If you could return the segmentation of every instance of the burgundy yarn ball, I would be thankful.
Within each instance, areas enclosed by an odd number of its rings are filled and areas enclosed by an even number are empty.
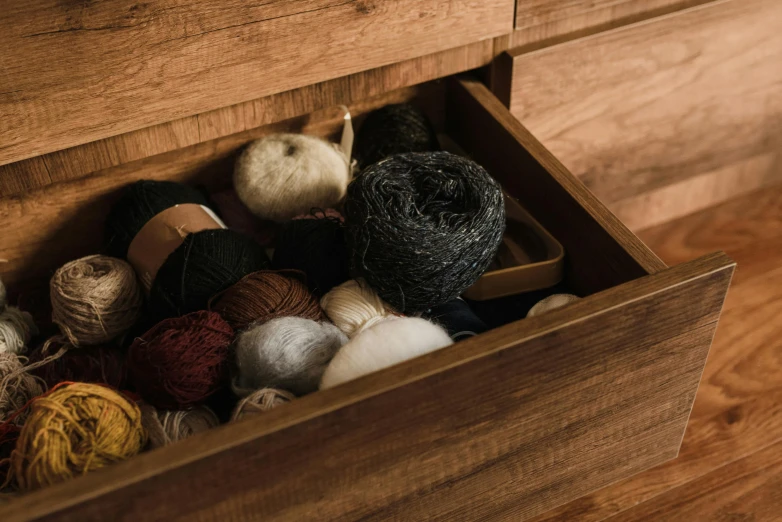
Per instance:
[[[127,373],[124,354],[118,347],[98,346],[68,350],[62,357],[30,372],[42,378],[49,388],[65,381],[104,384],[121,391],[125,386]],[[37,349],[30,357],[30,363],[39,362],[47,356]],[[56,353],[60,346],[54,345],[49,347],[48,354]]]
[[[129,349],[127,362],[130,380],[144,400],[158,408],[173,410],[182,409],[202,403],[226,384],[228,379],[228,360],[229,348],[234,338],[234,330],[218,313],[207,311],[198,311],[179,317],[164,320],[133,341]]]

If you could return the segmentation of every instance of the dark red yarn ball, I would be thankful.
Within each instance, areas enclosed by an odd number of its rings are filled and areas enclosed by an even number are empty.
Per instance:
[[[60,358],[32,371],[33,374],[42,378],[50,388],[61,382],[66,381],[105,384],[117,390],[124,388],[126,381],[127,371],[124,354],[120,348],[109,346],[74,348],[69,350]],[[47,356],[37,349],[30,357],[30,363],[36,363]],[[49,347],[48,354],[56,353],[60,346],[55,345]]]
[[[227,383],[229,348],[234,338],[234,330],[217,312],[197,311],[181,317],[163,320],[143,335],[135,339],[129,348],[127,362],[130,380],[139,394],[149,403],[160,409],[182,409],[201,403],[222,388]]]

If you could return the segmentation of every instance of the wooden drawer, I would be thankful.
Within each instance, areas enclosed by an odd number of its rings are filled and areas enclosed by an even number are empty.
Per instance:
[[[722,253],[669,269],[529,133],[481,83],[467,77],[402,90],[352,105],[356,115],[388,102],[411,99],[426,109],[443,131],[503,183],[565,247],[567,254],[566,284],[586,298],[561,310],[506,325],[458,344],[334,388],[312,394],[255,418],[219,428],[66,483],[23,496],[0,508],[3,522],[23,520],[381,520],[457,520],[496,519],[525,520],[562,503],[676,456],[735,264]],[[25,275],[45,274],[62,256],[73,257],[96,249],[102,219],[121,187],[138,178],[171,179],[200,183],[214,189],[225,183],[225,169],[243,143],[271,131],[290,130],[329,135],[338,129],[339,111],[327,110],[108,169],[95,175],[0,200],[0,215],[9,227],[0,239],[0,256],[12,259],[4,274],[22,284]],[[43,248],[56,253],[35,267],[33,253]],[[32,262],[28,272],[13,260],[22,257]]]
[[[522,47],[499,57],[495,65],[494,90],[519,120],[632,229],[639,229],[713,205],[730,197],[782,180],[779,166],[782,143],[782,33],[782,3],[775,0],[731,0],[712,3],[626,27],[532,51]]]
[[[512,29],[514,0],[334,0],[310,0],[248,3],[240,0],[163,0],[145,3],[134,0],[115,0],[100,2],[64,2],[57,0],[12,0],[4,2],[0,26],[0,66],[0,165],[284,91],[505,34]]]

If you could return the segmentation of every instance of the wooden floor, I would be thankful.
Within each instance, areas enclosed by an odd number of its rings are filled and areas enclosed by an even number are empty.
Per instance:
[[[676,460],[577,500],[539,517],[535,521],[682,521],[689,522],[714,521],[749,522],[782,521],[782,187],[772,187],[640,233],[641,238],[671,266],[716,250],[724,250],[737,261],[738,266],[709,357],[679,456]]]

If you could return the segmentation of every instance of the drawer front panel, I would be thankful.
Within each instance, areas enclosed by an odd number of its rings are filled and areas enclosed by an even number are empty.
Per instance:
[[[514,0],[304,0],[248,4],[244,1],[182,0],[79,2],[12,0],[3,4],[0,33],[0,165],[284,91],[497,36],[512,30]]]
[[[496,64],[510,80],[503,95],[511,110],[554,154],[632,228],[637,229],[697,210],[736,194],[782,180],[778,166],[782,144],[782,44],[782,3],[775,0],[733,0],[718,2],[613,31],[532,52],[510,52]]]

